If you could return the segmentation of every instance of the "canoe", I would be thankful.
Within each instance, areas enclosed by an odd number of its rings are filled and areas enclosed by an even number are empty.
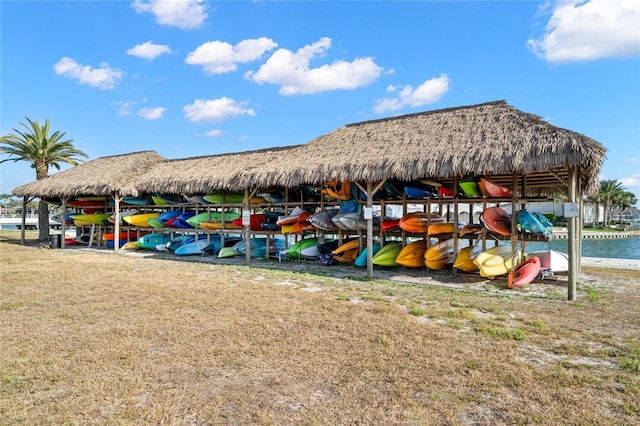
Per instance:
[[[367,221],[361,213],[355,212],[347,212],[345,213],[339,213],[332,217],[331,219],[334,225],[338,228],[343,230],[356,231],[363,231],[367,230]],[[374,231],[379,230],[379,217],[374,217],[372,226]]]
[[[66,203],[67,206],[72,207],[102,207],[110,205],[105,199],[100,200],[80,199],[71,200]]]
[[[460,250],[454,261],[453,266],[456,269],[469,273],[473,273],[478,272],[479,268],[474,262],[475,258],[482,252],[481,245],[477,244],[473,246],[465,247]]]
[[[230,257],[239,256],[240,254],[233,250],[233,247],[225,247],[221,248],[217,255],[218,258],[226,258]]]
[[[122,203],[132,205],[147,205],[148,203],[146,197],[141,197],[127,196],[122,199]]]
[[[516,217],[521,230],[528,232],[532,234],[540,234],[547,235],[551,234],[552,230],[552,226],[549,226],[550,222],[543,216],[538,213],[537,215],[534,214],[525,210],[521,210],[516,212]],[[541,217],[544,218],[544,224],[541,220]]]
[[[174,251],[178,248],[190,241],[194,239],[194,235],[177,235],[172,239],[168,242],[166,244],[166,248],[170,251]]]
[[[481,223],[490,231],[500,235],[507,236],[511,236],[511,217],[506,211],[498,207],[491,207],[484,210],[480,216]]]
[[[350,181],[344,181],[332,180],[325,183],[321,192],[321,193],[326,199],[333,200],[348,200],[353,198]]]
[[[179,195],[171,194],[160,194],[156,193],[156,194],[151,196],[153,203],[157,205],[166,205],[179,204],[183,201]]]
[[[462,227],[462,228],[459,233],[460,237],[462,237],[466,235],[475,235],[480,234],[483,228],[484,227],[480,224],[467,224]]]
[[[239,213],[230,211],[206,211],[201,213],[194,215],[188,218],[184,219],[189,225],[195,228],[200,228],[200,222],[221,222],[230,223],[237,219],[241,217]]]
[[[174,228],[189,229],[193,229],[194,227],[186,221],[192,217],[196,215],[195,211],[186,211],[175,218],[166,222],[164,224]]]
[[[206,200],[205,201],[202,195],[184,195],[183,193],[182,197],[186,200],[185,201],[189,203],[203,205],[208,204]]]
[[[145,235],[148,233],[140,233],[140,234],[136,231],[121,231],[119,234],[119,240],[136,240],[140,237]],[[105,241],[113,241],[115,238],[115,233],[106,233],[101,237]]]
[[[418,212],[413,213],[406,213],[400,220],[399,225],[401,229],[411,233],[427,233],[429,224],[442,223],[446,221],[444,217],[434,213]]]
[[[138,209],[132,209],[134,210],[130,210],[120,211],[119,215],[120,217],[121,224],[124,223],[123,218],[138,213]],[[115,224],[115,213],[111,213],[113,214],[107,218],[108,222],[111,224]]]
[[[153,228],[165,228],[165,224],[156,218],[151,218],[147,220],[149,226]]]
[[[387,232],[388,231],[393,231],[399,229],[400,229],[399,222],[400,224],[400,219],[396,218],[392,218],[394,219],[386,219],[382,221],[381,220],[380,226],[382,230],[383,231]]]
[[[456,255],[454,251],[454,244],[453,239],[447,239],[430,246],[425,252],[423,260],[425,265],[428,269],[437,270],[449,269],[453,265]]]
[[[427,232],[428,236],[429,235],[448,234],[453,233],[455,228],[455,224],[451,222],[446,222],[442,223],[437,223],[428,225]]]
[[[130,241],[121,246],[121,250],[139,250],[143,248],[143,247],[140,246],[137,241]]]
[[[546,269],[550,270],[555,273],[558,272],[568,272],[569,268],[569,262],[567,254],[558,251],[552,250],[546,251],[538,251],[527,254],[527,258],[535,256],[539,258],[542,269]]]
[[[266,218],[264,214],[251,214],[249,217],[249,226],[250,230],[255,231],[259,231],[263,230],[261,224],[265,222]],[[232,224],[241,228],[243,227],[242,221],[242,217],[240,216],[232,221]],[[225,226],[226,228],[226,223]]]
[[[425,268],[424,257],[428,243],[426,239],[413,241],[402,248],[395,259],[396,263],[402,266],[410,268]]]
[[[518,288],[530,283],[532,281],[538,276],[541,267],[540,260],[537,256],[532,256],[517,265],[508,275],[508,288]]]
[[[279,226],[290,225],[296,222],[304,210],[301,207],[297,206],[288,213],[290,214],[282,215],[278,216],[276,223]]]
[[[239,204],[243,202],[244,198],[244,192],[213,192],[215,193],[206,194],[201,197],[209,203],[216,204],[224,204],[222,203],[231,204]]]
[[[408,185],[403,187],[404,194],[410,199],[418,199],[433,198],[437,198],[437,192],[434,192],[431,188],[421,187]]]
[[[183,210],[169,210],[167,211],[161,212],[157,218],[159,221],[163,222],[163,223],[168,221],[179,216],[184,213]]]
[[[241,229],[244,227],[240,225],[236,225],[232,222],[225,223],[219,222],[200,222],[199,226],[200,226],[201,229],[208,230],[218,230],[223,229],[223,225],[225,230],[237,229]]]
[[[166,245],[171,239],[170,234],[166,233],[153,233],[142,236],[136,242],[143,248],[155,250],[157,245]]]
[[[284,234],[288,233],[291,234],[300,234],[306,231],[311,231],[316,229],[312,224],[305,220],[301,221],[299,221],[291,225],[290,226],[290,227],[285,230],[281,231]]]
[[[322,210],[311,215],[307,220],[315,227],[320,230],[329,232],[338,230],[338,227],[332,222],[332,218],[339,213],[339,209],[332,208],[328,209]]]
[[[483,195],[487,197],[493,197],[504,198],[512,196],[512,189],[507,187],[496,184],[483,177],[479,179],[478,185]]]
[[[358,256],[360,252],[360,244],[358,239],[353,239],[345,242],[339,246],[331,252],[335,260],[342,263],[347,263],[355,261]]]
[[[244,192],[216,192],[208,194],[202,196],[203,199],[209,203],[214,204],[245,204]],[[263,197],[254,197],[249,200],[249,204],[259,204],[267,202]]]
[[[481,276],[491,279],[493,279],[497,276],[506,274],[512,270],[514,265],[518,263],[520,258],[517,252],[512,256],[512,250],[510,245],[500,245],[487,250],[477,255],[473,262],[479,267],[479,271]]]
[[[453,190],[449,188],[443,187],[445,186],[440,186],[438,189],[438,196],[441,198],[453,198],[454,196],[455,195]]]
[[[463,192],[467,197],[474,198],[482,198],[482,192],[481,192],[478,184],[473,176],[474,175],[467,175],[459,181],[459,185]]]
[[[302,239],[298,241],[292,245],[287,249],[283,250],[283,254],[296,259],[304,257],[305,258],[317,258],[319,254],[318,249],[318,238],[310,238]]]
[[[158,212],[151,213],[137,214],[124,217],[123,221],[132,226],[141,227],[149,227],[148,219],[153,218],[157,218],[160,213]]]
[[[71,216],[75,226],[89,226],[93,224],[99,225],[103,225],[108,224],[108,219],[113,213],[99,213],[97,214],[87,214],[75,215]]]
[[[251,257],[262,258],[266,257],[267,253],[267,238],[252,238],[250,243],[251,247]],[[284,248],[284,239],[276,238],[268,238],[269,242],[269,255],[275,255]],[[244,238],[233,246],[233,250],[237,253],[242,255],[246,255],[246,240]]]
[[[362,267],[366,267],[367,265],[368,251],[368,247],[364,247],[364,248],[354,261],[355,266]],[[375,242],[373,242],[372,256],[375,256],[379,251],[381,247],[379,243]]]
[[[383,246],[376,254],[373,258],[372,263],[379,266],[397,266],[396,259],[398,255],[402,248],[402,244],[399,242],[391,242]]]
[[[215,245],[216,240],[218,249],[219,250],[214,250],[215,252],[219,251],[221,238],[220,234],[208,235],[202,235],[197,239],[194,237],[187,241],[179,247],[178,247],[173,251],[175,255],[180,256],[194,255],[203,253],[205,249],[211,245]]]

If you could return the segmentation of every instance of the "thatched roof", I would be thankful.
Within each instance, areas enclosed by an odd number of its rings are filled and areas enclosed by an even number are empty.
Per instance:
[[[137,192],[187,194],[203,193],[215,190],[241,190],[245,188],[292,187],[305,184],[319,185],[332,179],[380,182],[384,179],[437,179],[450,186],[454,179],[468,174],[487,175],[496,183],[511,186],[516,175],[529,194],[566,191],[570,168],[577,168],[583,183],[583,190],[591,195],[598,190],[600,169],[607,150],[598,142],[579,133],[553,126],[538,116],[520,111],[501,100],[477,105],[438,110],[350,124],[301,145],[245,152],[163,161],[157,156],[146,164],[150,167],[128,167],[139,164],[129,156],[150,154],[142,153],[98,159],[51,177],[44,182],[36,182],[14,189],[14,195],[30,195],[51,196],[87,194],[101,195],[118,190],[123,194],[133,194]]]
[[[252,182],[257,181],[256,177],[263,169],[269,170],[272,165],[282,162],[287,163],[293,158],[292,154],[301,145],[251,151],[171,160],[158,164],[138,178],[137,187],[140,191],[150,193],[159,192],[171,194],[192,194],[205,193],[217,190],[242,190],[246,187],[253,187]],[[240,186],[238,182],[244,182]]]
[[[86,195],[112,195],[116,193],[123,195],[138,195],[138,191],[135,185],[137,177],[159,163],[166,160],[154,151],[144,151],[127,154],[104,157],[92,160],[64,171],[52,175],[44,179],[26,184],[16,188],[11,192],[16,196],[34,196],[42,198],[55,198],[72,197]]]
[[[501,100],[478,105],[444,109],[351,124],[319,137],[306,144],[287,148],[181,160],[167,163],[153,169],[140,180],[139,187],[142,191],[203,192],[214,189],[242,189],[246,187],[294,186],[302,184],[320,184],[332,179],[376,182],[386,178],[409,180],[424,178],[448,180],[469,174],[492,176],[495,182],[511,185],[513,174],[527,175],[527,189],[539,192],[552,192],[567,184],[569,167],[578,167],[587,193],[597,191],[599,172],[607,151],[600,143],[579,133],[553,126],[538,116],[520,111]]]

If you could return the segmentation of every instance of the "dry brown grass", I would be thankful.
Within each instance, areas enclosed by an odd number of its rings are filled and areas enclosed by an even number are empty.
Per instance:
[[[16,244],[17,233],[0,232],[0,380],[0,424],[386,424],[434,425],[441,424],[636,424],[640,422],[640,296],[637,272],[585,268],[580,277],[579,300],[573,303],[515,292],[511,295],[385,280],[366,281],[255,267],[125,256],[82,250],[48,250]]]

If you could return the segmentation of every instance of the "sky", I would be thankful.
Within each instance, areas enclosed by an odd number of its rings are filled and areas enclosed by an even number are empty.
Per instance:
[[[538,115],[555,126],[579,132],[602,143],[608,151],[600,179],[615,179],[640,200],[640,0],[538,1],[206,1],[199,0],[25,1],[0,0],[0,135],[22,130],[27,117],[42,124],[46,120],[92,158],[150,150],[172,159],[302,144],[350,123],[433,110],[503,100],[521,111]],[[13,188],[35,180],[35,171],[25,162],[5,162],[0,165],[0,193],[10,193]]]

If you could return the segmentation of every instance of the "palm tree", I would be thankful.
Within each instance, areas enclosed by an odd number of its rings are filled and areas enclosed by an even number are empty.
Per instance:
[[[618,193],[612,198],[612,205],[619,210],[620,220],[620,226],[623,227],[623,215],[626,209],[631,207],[635,205],[638,201],[634,193],[627,191],[622,190]]]
[[[64,140],[65,134],[58,131],[50,134],[50,121],[46,120],[42,127],[38,122],[26,118],[29,125],[19,123],[24,127],[23,131],[12,129],[15,133],[0,137],[0,153],[9,154],[8,158],[0,161],[0,163],[7,161],[26,161],[31,163],[31,167],[36,170],[36,180],[47,178],[50,165],[60,170],[60,163],[75,165],[85,161],[77,157],[89,158],[86,153],[75,148],[72,144],[73,140]],[[49,231],[48,204],[41,200],[38,207],[39,218],[38,222],[40,240],[47,240]]]
[[[600,182],[600,189],[598,193],[599,199],[603,202],[604,208],[604,227],[608,226],[609,218],[609,211],[613,199],[618,196],[618,194],[624,191],[624,189],[620,183],[615,180],[604,180]]]

